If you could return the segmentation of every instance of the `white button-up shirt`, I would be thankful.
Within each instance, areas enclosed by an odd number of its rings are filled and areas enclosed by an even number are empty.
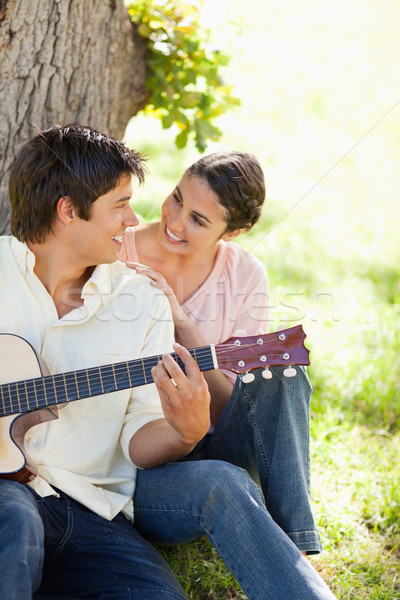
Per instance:
[[[168,302],[164,294],[152,287],[148,278],[137,274],[119,262],[98,266],[82,291],[83,304],[59,319],[53,300],[34,272],[35,257],[28,247],[11,236],[0,237],[0,333],[16,334],[27,340],[48,366],[49,372],[53,374],[162,354],[171,351],[173,340],[173,325]],[[155,384],[143,386],[70,402],[59,410],[58,419],[32,427],[25,436],[25,448],[37,466],[38,474],[30,484],[41,496],[55,494],[54,485],[101,516],[111,519],[122,510],[128,518],[133,518],[133,496],[137,469],[129,458],[129,442],[136,431],[149,422],[164,417]],[[9,381],[2,365],[0,379],[2,383]],[[25,379],[22,366],[26,358],[20,356],[21,372],[19,379]],[[27,344],[27,359],[34,354]]]

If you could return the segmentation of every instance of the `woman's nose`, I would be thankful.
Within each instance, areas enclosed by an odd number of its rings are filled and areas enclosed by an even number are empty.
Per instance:
[[[181,211],[178,212],[170,216],[168,220],[168,225],[170,229],[172,229],[177,232],[178,231],[183,231],[184,227],[184,218]]]

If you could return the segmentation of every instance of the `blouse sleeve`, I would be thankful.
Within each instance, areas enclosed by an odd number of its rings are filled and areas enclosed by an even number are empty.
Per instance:
[[[266,272],[264,266],[255,257],[251,256],[251,265],[247,264],[241,275],[235,277],[237,285],[233,285],[232,290],[234,294],[236,307],[235,318],[232,322],[232,336],[238,330],[242,332],[241,335],[254,335],[261,331],[267,334],[269,327],[269,306],[268,283]]]

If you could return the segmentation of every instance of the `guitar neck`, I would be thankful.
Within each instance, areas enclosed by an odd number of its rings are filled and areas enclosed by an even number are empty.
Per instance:
[[[63,373],[14,382],[0,385],[0,417],[21,413],[57,405],[81,399],[145,385],[154,382],[150,371],[161,359],[161,355],[150,357]],[[213,370],[218,367],[213,345],[191,349],[190,353],[197,363],[201,371]],[[183,364],[181,360],[176,354],[172,353],[173,357],[183,369]]]

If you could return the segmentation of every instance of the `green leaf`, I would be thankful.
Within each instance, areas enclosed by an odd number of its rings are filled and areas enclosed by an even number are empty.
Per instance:
[[[175,141],[177,148],[182,149],[186,146],[188,139],[188,135],[189,131],[186,127],[186,129],[184,129],[176,136]]]
[[[207,140],[218,140],[221,134],[220,130],[213,124],[212,120],[241,102],[231,95],[231,88],[221,84],[220,68],[228,64],[229,56],[219,50],[210,50],[210,31],[199,24],[200,12],[196,5],[190,4],[182,0],[139,0],[129,5],[129,15],[138,28],[138,33],[147,39],[148,47],[148,64],[152,72],[145,85],[150,92],[147,109],[161,119],[163,128],[168,128],[175,123],[182,129],[174,141],[178,148],[184,148],[188,142],[190,133],[194,133],[195,146],[201,151],[205,151]]]

